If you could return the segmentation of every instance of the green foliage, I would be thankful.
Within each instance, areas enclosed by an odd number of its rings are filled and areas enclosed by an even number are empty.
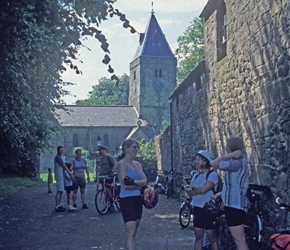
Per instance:
[[[129,85],[129,81],[130,79],[128,75],[124,74],[123,76],[119,77],[119,84],[117,85],[116,86],[115,82],[108,78],[104,77],[99,80],[99,84],[94,86],[93,85],[93,90],[89,92],[89,98],[84,100],[79,100],[75,103],[78,105],[127,105],[128,103]]]
[[[182,36],[178,36],[178,47],[175,51],[178,60],[177,73],[177,80],[179,84],[192,69],[196,67],[200,61],[204,60],[204,37],[203,32],[204,28],[203,19],[199,18],[194,18],[190,26],[188,26]]]
[[[36,179],[20,178],[15,177],[11,178],[0,178],[0,200],[5,198],[6,196],[17,192],[25,189],[29,187],[35,186],[39,185],[43,183],[40,179]]]
[[[77,0],[73,1],[63,0],[2,0],[0,7],[1,14],[0,19],[0,45],[1,49],[0,64],[0,101],[1,105],[0,114],[0,148],[1,152],[0,171],[4,166],[8,170],[7,166],[11,165],[15,168],[21,168],[18,161],[29,157],[31,152],[37,153],[47,146],[51,136],[56,130],[53,125],[54,116],[53,112],[56,107],[60,107],[63,103],[61,97],[68,93],[62,88],[69,84],[62,81],[61,74],[68,67],[72,68],[78,75],[82,72],[74,63],[77,59],[77,54],[82,45],[82,41],[88,36],[93,37],[99,41],[104,54],[103,63],[108,66],[108,70],[112,75],[114,71],[110,64],[109,45],[106,38],[98,28],[100,23],[110,17],[117,16],[123,24],[123,27],[129,29],[132,34],[136,32],[124,15],[112,6],[115,0]],[[115,74],[110,78],[118,83],[118,79]],[[21,174],[27,172],[22,170]]]
[[[156,166],[156,162],[157,158],[156,157],[156,153],[155,149],[154,140],[149,140],[151,141],[147,142],[143,139],[139,141],[138,140],[139,145],[139,149],[138,154],[137,156],[140,161],[142,164],[144,166],[148,168],[155,168]]]
[[[162,122],[162,128],[160,130],[160,134],[161,134],[170,126],[170,122],[163,117]]]

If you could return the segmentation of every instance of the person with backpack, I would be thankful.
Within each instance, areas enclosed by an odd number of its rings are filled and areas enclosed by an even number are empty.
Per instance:
[[[242,250],[249,250],[245,239],[244,232],[244,225],[246,213],[248,209],[250,204],[247,196],[246,196],[249,184],[249,172],[246,159],[243,155],[244,149],[244,143],[242,139],[238,137],[232,137],[227,140],[226,146],[226,150],[227,154],[220,157],[216,159],[210,163],[213,167],[225,172],[224,177],[224,182],[222,192],[222,199],[224,203],[225,218],[236,245],[237,249]]]
[[[210,163],[213,159],[212,154],[206,150],[198,151],[195,163],[198,172],[193,176],[191,182],[189,186],[188,193],[192,198],[192,204],[194,208],[194,229],[196,237],[195,246],[194,250],[202,250],[203,239],[204,235],[204,230],[206,230],[207,237],[211,244],[212,250],[218,250],[218,244],[216,234],[215,218],[210,217],[202,206],[211,199],[214,194],[213,188],[218,182],[218,175],[215,171],[210,171]]]

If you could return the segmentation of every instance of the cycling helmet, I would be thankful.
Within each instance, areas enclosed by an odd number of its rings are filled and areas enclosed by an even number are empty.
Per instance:
[[[147,185],[144,189],[142,197],[143,199],[143,204],[146,208],[150,209],[155,207],[158,201],[158,195],[154,188],[153,188],[149,185]]]
[[[217,200],[212,199],[211,200],[205,203],[203,207],[208,214],[211,215],[215,216],[219,216],[224,213],[223,209],[221,207],[221,199],[215,199]]]
[[[199,150],[197,154],[205,158],[210,162],[214,160],[214,158],[210,152],[206,150],[201,150],[200,152]]]

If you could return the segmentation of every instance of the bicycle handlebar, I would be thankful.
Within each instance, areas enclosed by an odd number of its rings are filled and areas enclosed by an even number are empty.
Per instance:
[[[290,205],[289,205],[285,203],[281,203],[280,201],[280,197],[277,197],[275,201],[276,201],[276,203],[280,208],[281,209],[285,209],[286,208],[289,212],[290,210]]]

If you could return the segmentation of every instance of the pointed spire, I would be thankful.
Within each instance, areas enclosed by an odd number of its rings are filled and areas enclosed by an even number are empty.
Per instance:
[[[175,57],[171,50],[171,49],[166,39],[164,34],[161,29],[161,28],[158,23],[154,14],[152,13],[148,24],[147,25],[145,32],[140,34],[139,41],[139,45],[135,54],[133,58],[133,60],[140,56],[149,56],[170,57]]]

